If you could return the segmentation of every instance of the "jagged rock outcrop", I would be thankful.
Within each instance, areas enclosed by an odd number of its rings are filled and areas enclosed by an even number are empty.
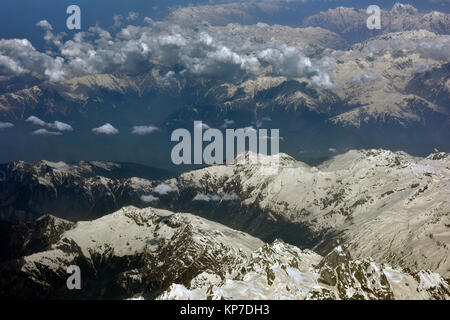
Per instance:
[[[312,299],[374,300],[409,299],[449,299],[450,295],[448,284],[438,275],[429,272],[394,269],[387,265],[380,265],[370,258],[358,260],[351,259],[348,253],[339,246],[324,258],[308,250],[301,250],[278,240],[257,250],[243,263],[234,267],[232,272],[222,279],[212,274],[202,273],[192,280],[188,287],[180,284],[174,284],[166,291],[157,299]]]

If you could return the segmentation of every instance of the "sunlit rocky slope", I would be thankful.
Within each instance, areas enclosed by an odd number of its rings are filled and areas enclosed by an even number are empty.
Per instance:
[[[340,246],[324,258],[308,250],[302,250],[279,241],[269,245],[244,233],[187,213],[175,213],[151,208],[143,209],[126,207],[114,213],[93,221],[73,224],[53,217],[47,216],[20,230],[9,230],[7,239],[17,239],[17,234],[25,229],[36,238],[46,239],[31,246],[26,245],[7,257],[2,256],[0,264],[0,298],[62,299],[71,298],[136,298],[185,299],[189,298],[202,299],[357,299],[449,299],[448,284],[436,273],[397,268],[378,264],[371,259],[353,260]],[[68,265],[79,265],[81,272],[82,290],[68,290],[66,286],[67,270]]]

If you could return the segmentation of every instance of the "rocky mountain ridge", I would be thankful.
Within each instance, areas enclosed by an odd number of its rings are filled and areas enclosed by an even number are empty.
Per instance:
[[[243,263],[235,267],[234,272],[221,279],[213,274],[204,273],[200,274],[191,281],[189,288],[179,284],[174,284],[157,299],[175,299],[179,300],[202,299],[280,299],[333,300],[340,299],[344,300],[359,299],[369,300],[448,299],[448,285],[437,275],[429,272],[397,269],[393,269],[388,265],[380,265],[370,258],[354,260],[339,246],[324,258],[308,250],[301,250],[277,240],[258,249]]]
[[[30,221],[42,215],[50,213],[73,221],[80,220],[91,220],[131,204],[140,205],[142,201],[140,196],[151,190],[152,183],[147,178],[160,179],[169,177],[173,174],[167,171],[148,167],[130,164],[100,161],[84,161],[74,164],[69,164],[62,162],[41,161],[34,163],[28,163],[21,161],[0,165],[0,220],[16,223]]]
[[[47,162],[34,164],[18,163],[9,165],[3,173],[1,210],[3,219],[12,222],[28,221],[48,213],[72,220],[91,220],[113,212],[126,204],[141,207],[151,206],[178,212],[190,212],[247,233],[269,242],[279,238],[298,247],[312,249],[325,256],[339,243],[345,244],[351,254],[356,258],[372,257],[381,263],[388,263],[395,267],[405,267],[417,269],[429,269],[448,278],[449,266],[449,187],[448,180],[450,167],[448,154],[436,151],[426,158],[416,158],[402,152],[393,152],[385,150],[354,150],[335,157],[317,167],[311,167],[286,155],[280,155],[280,168],[275,175],[268,176],[263,174],[258,165],[221,165],[188,172],[167,180],[148,180],[136,177],[121,179],[106,178],[100,175],[84,177],[74,168]]]
[[[357,258],[370,256],[379,261],[398,266],[432,270],[449,277],[449,204],[448,200],[450,167],[448,154],[436,152],[425,159],[411,157],[405,153],[382,150],[349,151],[317,167],[312,167],[283,155],[278,173],[272,176],[265,176],[258,165],[230,165],[214,166],[183,174],[178,178],[166,181],[175,191],[159,198],[155,205],[177,211],[181,209],[192,212],[259,237],[267,241],[280,238],[303,248],[311,248],[325,255],[340,241],[348,246],[350,253]]]
[[[151,208],[143,209],[132,207],[126,207],[116,212],[93,221],[76,223],[68,226],[63,233],[57,234],[51,229],[33,228],[31,232],[38,233],[42,237],[56,236],[49,246],[35,247],[31,250],[26,251],[25,255],[3,261],[0,265],[0,296],[6,298],[60,299],[69,298],[97,299],[104,298],[124,298],[139,294],[145,294],[151,297],[175,282],[187,284],[197,274],[206,271],[221,275],[236,260],[241,260],[250,252],[263,244],[260,240],[243,233],[189,214],[174,213]],[[82,271],[83,290],[79,291],[66,290],[66,270],[69,265],[78,265]],[[19,230],[12,230],[7,238],[13,240]]]
[[[449,299],[449,286],[439,275],[426,271],[402,270],[376,264],[372,259],[354,260],[339,246],[324,259],[310,250],[302,250],[278,240],[269,245],[244,233],[187,213],[177,213],[151,208],[141,209],[126,207],[114,213],[93,221],[72,224],[49,217],[55,225],[66,223],[64,233],[51,228],[40,228],[37,223],[30,229],[30,233],[38,233],[41,237],[53,238],[49,245],[34,247],[19,258],[9,259],[0,263],[0,296],[4,298],[65,299],[71,298],[86,299],[112,299],[136,297],[167,299],[199,298],[204,299],[237,299],[245,297],[259,299]],[[70,265],[78,265],[81,271],[82,289],[70,291],[66,287],[66,268]],[[11,235],[17,234],[18,230],[13,230]]]

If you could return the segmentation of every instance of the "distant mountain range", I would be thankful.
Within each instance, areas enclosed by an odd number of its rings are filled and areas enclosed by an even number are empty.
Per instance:
[[[415,30],[425,30],[439,34],[450,34],[450,18],[448,14],[436,11],[426,13],[422,12],[410,5],[397,2],[390,10],[381,10],[382,29],[378,30],[369,30],[366,26],[366,22],[369,16],[366,10],[342,7],[328,10],[304,19],[303,26],[319,26],[339,34],[348,40],[354,42],[358,42],[378,34]]]
[[[147,179],[155,180],[168,178],[176,174],[167,171],[135,164],[94,161],[83,161],[76,164],[67,164],[63,162],[56,162],[42,161],[35,163],[27,163],[21,161],[0,165],[0,220],[16,223],[32,220],[44,214],[51,212],[60,217],[75,220],[90,220],[119,209],[124,206],[132,204],[139,205],[143,202],[139,197],[146,192],[150,191],[151,182]]]
[[[450,113],[448,102],[450,98],[449,73],[449,39],[448,14],[436,12],[423,13],[409,5],[397,4],[391,10],[382,12],[386,25],[379,34],[367,34],[354,41],[349,38],[352,33],[362,33],[364,12],[348,8],[336,8],[306,19],[302,28],[260,23],[249,25],[240,24],[191,26],[170,37],[172,42],[181,37],[191,42],[199,35],[211,35],[212,44],[206,50],[219,50],[213,54],[202,53],[201,58],[182,58],[195,61],[212,57],[222,59],[218,42],[224,46],[224,55],[233,52],[236,61],[243,59],[239,67],[231,66],[212,74],[194,74],[187,72],[179,62],[155,62],[145,71],[134,73],[117,72],[87,75],[56,82],[33,79],[28,87],[19,91],[15,85],[0,95],[0,121],[14,125],[13,129],[2,129],[1,141],[10,158],[0,158],[4,162],[13,159],[37,160],[44,158],[60,160],[63,153],[70,161],[91,158],[100,158],[125,162],[136,162],[131,155],[137,154],[141,162],[169,169],[170,133],[177,128],[192,128],[193,120],[201,120],[209,126],[224,129],[227,122],[229,128],[282,128],[281,150],[299,159],[312,162],[332,156],[328,149],[344,152],[350,149],[375,148],[402,150],[415,155],[425,156],[435,148],[449,151]],[[145,140],[128,136],[115,139],[92,139],[92,129],[106,122],[118,127],[120,134],[130,133],[133,126],[150,123],[159,127],[158,136],[147,136],[145,141],[161,152],[157,153],[140,147]],[[56,120],[67,122],[75,129],[66,136],[50,138],[58,144],[58,153],[50,148],[51,143],[29,135],[37,128],[24,121],[32,115],[49,122]],[[157,36],[164,41],[168,20],[152,23]],[[204,68],[221,67],[222,63],[234,63],[232,58],[221,62],[205,62]],[[247,65],[256,57],[260,67],[255,70]],[[21,145],[35,145],[36,149],[24,150]],[[184,49],[175,42],[173,51]],[[203,10],[201,6],[185,10]],[[215,78],[215,73],[221,73],[223,77]],[[241,71],[245,67],[252,71]]]

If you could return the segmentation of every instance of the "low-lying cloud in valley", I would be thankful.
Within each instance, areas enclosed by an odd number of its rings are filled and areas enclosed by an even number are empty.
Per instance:
[[[356,84],[366,84],[364,85],[370,84],[378,80],[378,77],[372,72],[366,72],[368,73],[363,73],[357,76],[351,78],[351,83]]]
[[[69,131],[73,131],[73,130],[72,126],[66,123],[55,120],[54,122],[50,123],[44,121],[35,116],[29,116],[25,121],[33,124],[37,126],[46,127],[50,128],[51,129],[56,130],[60,132]],[[50,133],[52,132],[50,132],[44,129],[45,130],[40,130],[38,134],[42,133],[45,134],[45,132]]]
[[[110,135],[115,135],[119,133],[119,130],[114,127],[109,123],[105,123],[105,124],[99,127],[95,128],[92,129],[93,132],[97,134]]]
[[[159,28],[166,28],[152,23],[146,26],[129,25],[113,33],[97,25],[74,35],[72,39],[63,42],[64,34],[54,34],[52,25],[44,19],[36,24],[46,32],[44,38],[53,51],[40,52],[26,39],[0,39],[0,76],[43,75],[50,81],[59,81],[82,75],[119,72],[134,74],[149,70],[156,64],[182,67],[181,71],[171,70],[160,76],[159,80],[164,87],[176,84],[176,78],[183,75],[197,76],[228,81],[239,81],[248,76],[257,74],[270,64],[273,74],[289,77],[306,77],[311,79],[311,86],[318,88],[334,88],[329,75],[321,69],[320,63],[312,61],[302,53],[300,48],[281,44],[269,43],[262,47],[258,44],[249,42],[242,49],[236,39],[229,35],[220,34],[220,41],[211,29],[196,33],[184,31],[175,26],[163,32]],[[138,20],[133,18],[128,21]]]
[[[207,202],[212,201],[236,201],[240,200],[239,196],[235,193],[234,192],[232,193],[211,194],[207,194],[199,193],[194,197],[192,201],[203,201]]]
[[[165,183],[162,183],[158,185],[153,189],[153,192],[158,193],[156,194],[164,195],[169,193],[178,191],[178,189],[175,185],[175,187],[169,185]]]
[[[310,80],[309,87],[319,89],[339,89],[326,69],[333,65],[332,52],[326,52],[317,60],[307,56],[303,48],[276,41],[269,37],[262,39],[247,39],[226,31],[204,25],[196,31],[181,28],[167,22],[155,22],[149,18],[140,16],[135,12],[130,12],[126,17],[119,15],[114,17],[115,25],[109,30],[97,25],[75,34],[72,39],[65,40],[66,33],[56,33],[48,20],[40,20],[36,25],[45,32],[44,38],[50,49],[40,53],[28,39],[0,39],[0,77],[16,77],[26,75],[42,75],[51,81],[59,81],[82,75],[120,72],[131,74],[141,73],[149,70],[155,65],[163,65],[173,68],[160,76],[159,81],[164,87],[176,84],[177,77],[194,76],[230,81],[239,81],[247,77],[267,71],[267,66],[274,75],[289,77],[305,77]],[[406,39],[400,36],[387,37],[371,40],[361,48],[363,54],[381,54],[387,49],[413,51],[418,51],[422,58],[450,61],[450,35],[435,35],[424,30],[419,30],[415,39]],[[130,22],[137,25],[123,25]]]
[[[13,126],[15,125],[9,122],[4,122],[0,121],[0,129],[7,129],[15,127]]]
[[[141,198],[142,201],[147,203],[156,202],[154,201],[159,201],[159,198],[152,195],[142,195]]]
[[[50,131],[46,129],[39,129],[32,132],[32,135],[43,136],[58,136],[63,135],[61,134],[63,133],[59,132]]]
[[[450,35],[436,35],[427,31],[421,30],[414,33],[415,37],[406,38],[400,34],[395,34],[391,37],[371,40],[367,42],[362,49],[362,52],[368,54],[373,54],[382,55],[388,50],[399,53],[406,52],[418,52],[422,58],[450,62]]]
[[[154,132],[159,130],[159,128],[153,125],[144,125],[140,126],[133,126],[132,134],[141,135],[145,135],[150,134]]]

